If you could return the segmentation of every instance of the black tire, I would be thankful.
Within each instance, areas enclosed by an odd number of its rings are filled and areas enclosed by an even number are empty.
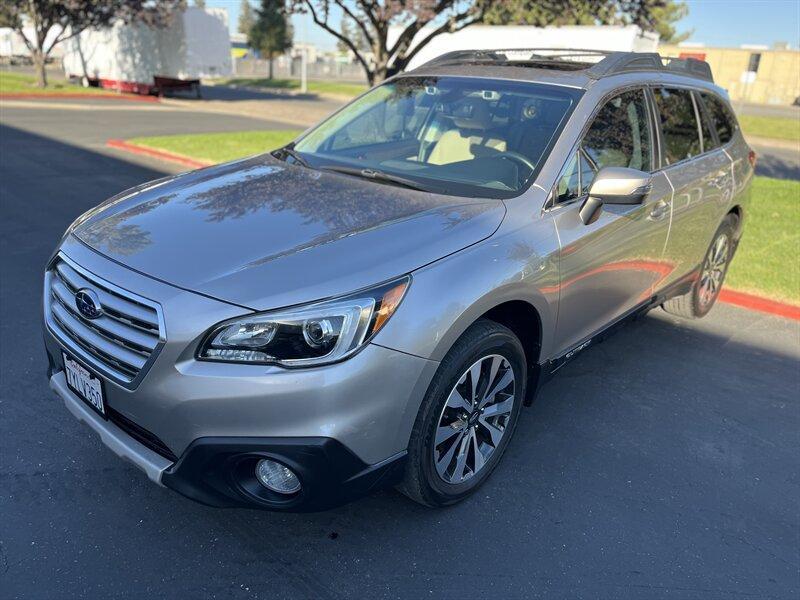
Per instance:
[[[524,349],[518,338],[506,327],[490,320],[482,319],[473,324],[457,341],[442,361],[429,387],[418,413],[411,435],[404,479],[399,487],[400,491],[416,502],[433,507],[450,505],[460,501],[472,494],[490,475],[500,460],[514,432],[523,402],[527,377],[527,368]],[[481,467],[465,481],[458,483],[448,483],[438,474],[434,460],[434,448],[435,434],[450,394],[466,371],[479,360],[496,354],[507,361],[514,374],[513,407],[504,426],[502,436]],[[482,378],[477,378],[489,386],[487,371],[482,371]],[[476,459],[474,447],[468,447],[467,452],[472,452],[473,464]],[[475,424],[477,432],[482,426]],[[506,400],[513,395],[509,391]]]
[[[738,222],[736,215],[728,214],[725,218],[715,234],[705,254],[696,280],[693,284],[691,291],[686,294],[668,300],[662,304],[662,308],[668,313],[685,318],[702,318],[709,312],[714,305],[722,288],[726,274],[736,246],[735,238]],[[710,264],[712,250],[723,235],[726,239],[727,252],[718,286],[713,294],[705,302],[702,298],[702,282],[703,274]]]

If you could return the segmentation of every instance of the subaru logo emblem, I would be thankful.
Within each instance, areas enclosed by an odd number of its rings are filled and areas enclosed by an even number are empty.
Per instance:
[[[95,319],[99,317],[103,314],[102,307],[98,295],[91,289],[84,288],[79,290],[75,296],[75,304],[81,315],[88,319]]]

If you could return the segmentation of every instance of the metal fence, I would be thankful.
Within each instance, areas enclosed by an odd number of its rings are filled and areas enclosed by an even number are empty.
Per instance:
[[[363,69],[359,64],[328,61],[319,61],[307,63],[307,75],[309,79],[330,80],[357,83],[366,83],[366,78]],[[267,77],[269,73],[269,65],[268,60],[247,58],[234,59],[234,73],[236,77]],[[273,78],[301,78],[301,58],[278,57],[273,62]]]

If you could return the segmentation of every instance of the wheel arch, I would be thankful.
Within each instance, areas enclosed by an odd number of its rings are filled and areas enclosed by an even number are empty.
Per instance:
[[[726,214],[726,217],[730,215],[735,216],[737,221],[736,225],[735,238],[738,241],[742,235],[744,219],[745,217],[744,210],[741,204],[734,204],[729,210]]]
[[[542,342],[542,321],[541,316],[535,307],[525,300],[510,300],[497,305],[483,313],[479,318],[488,319],[503,325],[512,331],[519,339],[525,351],[526,359],[529,369],[538,364],[541,352]]]

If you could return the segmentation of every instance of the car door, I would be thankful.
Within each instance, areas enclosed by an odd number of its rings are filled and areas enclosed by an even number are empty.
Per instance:
[[[664,257],[672,272],[660,283],[665,287],[694,271],[700,264],[732,194],[731,161],[721,148],[702,110],[695,92],[685,88],[659,87],[652,90],[659,119],[662,144],[662,168],[674,188],[671,230]]]
[[[551,212],[561,245],[559,263],[560,274],[559,305],[555,339],[558,355],[566,352],[650,298],[654,288],[665,274],[661,260],[668,233],[672,189],[663,174],[655,174],[651,192],[641,205],[604,205],[596,221],[584,225],[578,215],[596,173],[603,167],[614,166],[653,172],[656,137],[649,104],[644,89],[636,88],[617,93],[602,103],[558,180],[552,194]]]

